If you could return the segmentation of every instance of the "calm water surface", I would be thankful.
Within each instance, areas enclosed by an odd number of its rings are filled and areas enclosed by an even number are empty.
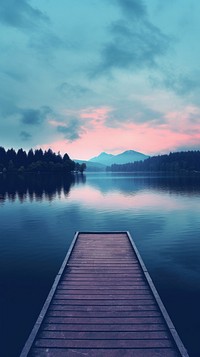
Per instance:
[[[45,177],[41,176],[36,177],[0,178],[0,318],[1,356],[6,357],[18,357],[23,346],[40,311],[46,297],[74,235],[75,231],[102,230],[121,230],[130,231],[166,307],[191,357],[200,357],[200,235],[200,179],[177,178],[122,174],[88,173],[87,175],[68,178]]]

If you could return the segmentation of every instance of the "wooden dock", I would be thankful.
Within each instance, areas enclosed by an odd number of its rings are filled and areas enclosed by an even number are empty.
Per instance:
[[[36,323],[25,345],[20,357],[61,357],[65,356],[70,357],[83,356],[100,357],[104,356],[117,357],[189,357],[165,309],[131,237],[128,232],[82,232],[76,234],[69,250]]]

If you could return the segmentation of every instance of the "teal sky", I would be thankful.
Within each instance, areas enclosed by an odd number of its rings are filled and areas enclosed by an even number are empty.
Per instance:
[[[50,147],[55,151],[66,152],[73,158],[87,159],[104,151],[115,154],[130,149],[136,150],[150,155],[182,150],[199,149],[200,135],[200,72],[199,68],[200,48],[199,34],[200,30],[200,2],[196,0],[170,0],[166,1],[156,0],[143,1],[135,0],[30,0],[1,0],[0,11],[0,73],[1,77],[0,112],[0,146],[26,149],[40,147],[46,149]]]

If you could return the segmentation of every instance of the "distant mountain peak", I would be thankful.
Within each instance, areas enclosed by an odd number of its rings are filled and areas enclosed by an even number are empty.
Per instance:
[[[109,157],[113,157],[114,155],[113,154],[109,154],[105,152],[101,152],[103,153],[99,153],[101,154],[96,157],[99,157],[102,156],[100,157],[104,156]]]
[[[89,161],[103,164],[107,166],[109,166],[113,164],[122,164],[129,163],[146,159],[148,156],[142,153],[132,150],[128,150],[126,151],[121,153],[117,155],[109,154],[105,152],[103,152],[99,155],[90,159]]]
[[[133,150],[127,150],[117,155],[130,154],[138,154],[145,155],[141,153]]]
[[[101,163],[101,162],[112,158],[114,155],[106,153],[107,152],[102,152],[97,156],[92,158],[88,161],[97,162]]]

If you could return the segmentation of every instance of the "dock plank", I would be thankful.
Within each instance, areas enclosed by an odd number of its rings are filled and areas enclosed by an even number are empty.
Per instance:
[[[172,347],[172,342],[169,340],[162,339],[164,340],[155,339],[153,340],[132,340],[134,339],[128,340],[124,339],[116,340],[109,340],[105,339],[101,340],[100,339],[90,340],[86,339],[80,340],[75,339],[71,340],[61,339],[45,339],[39,338],[36,342],[36,347],[57,348],[109,348],[107,349],[114,348],[138,348],[168,348]]]
[[[93,324],[123,324],[157,324],[162,323],[162,319],[158,317],[151,317],[147,316],[143,317],[121,317],[123,318],[118,317],[114,318],[104,317],[100,318],[92,317],[80,317],[72,316],[74,317],[69,317],[61,316],[63,317],[58,316],[54,317],[48,316],[45,320],[49,323],[63,323],[68,324],[66,323],[73,324],[81,324],[83,323],[88,324],[92,323]]]
[[[57,304],[62,305],[60,304],[67,305],[76,305],[74,306],[80,305],[89,306],[93,305],[100,306],[121,306],[140,305],[148,305],[155,301],[153,299],[153,298],[144,299],[120,300],[111,300],[113,299],[105,300],[98,299],[94,300],[92,299],[88,300],[70,299],[56,299],[55,297],[54,304]]]
[[[178,357],[174,349],[158,349],[160,348],[152,349],[135,349],[137,350],[131,349],[94,349],[81,349],[71,348],[73,349],[68,348],[60,349],[52,348],[48,350],[48,357],[81,357],[85,356],[94,357],[103,357],[101,356],[110,357]],[[47,353],[46,348],[36,348],[32,351],[32,357],[46,357]]]
[[[111,317],[113,318],[120,317],[124,318],[125,317],[159,317],[161,316],[160,312],[156,310],[156,311],[128,311],[127,312],[123,311],[113,311],[109,312],[101,311],[100,312],[96,311],[75,311],[69,312],[71,311],[57,310],[50,310],[49,312],[49,316],[52,317],[56,317],[54,316],[61,317],[81,317],[95,318],[93,317],[100,318],[98,317],[103,318]]]
[[[40,337],[42,338],[51,339],[71,339],[69,340],[78,339],[85,339],[94,340],[98,339],[102,340],[103,339],[110,340],[122,339],[129,340],[129,339],[133,340],[137,339],[141,340],[146,339],[150,340],[151,339],[169,339],[169,334],[165,331],[131,331],[133,332],[128,331],[122,332],[124,331],[119,331],[115,332],[111,331],[106,331],[108,332],[103,331],[99,332],[93,331],[87,332],[89,331],[68,331],[70,332],[62,331],[48,331],[48,330],[42,332]]]
[[[125,313],[129,312],[158,311],[157,306],[153,303],[149,305],[138,305],[114,306],[116,305],[107,306],[101,305],[103,306],[98,306],[93,305],[87,306],[83,305],[77,306],[71,305],[67,305],[51,304],[49,311],[59,311],[57,310],[64,311],[76,311],[76,312],[80,311],[84,311],[91,312],[91,311],[98,312],[112,312],[116,313],[117,312],[121,312]]]
[[[23,350],[20,357],[44,357],[81,356],[85,355],[98,357],[102,356],[119,357],[189,357],[162,303],[140,256],[128,232],[85,232],[76,234],[39,317]]]
[[[45,322],[45,323],[42,330],[55,331],[73,331],[77,332],[84,331],[91,332],[96,331],[100,332],[102,331],[107,332],[111,331],[116,332],[127,332],[131,331],[140,332],[147,331],[145,332],[152,331],[166,331],[166,327],[164,323],[156,324],[151,323],[147,324],[110,324],[81,324],[78,326],[75,324],[58,324],[60,323],[53,324]]]

